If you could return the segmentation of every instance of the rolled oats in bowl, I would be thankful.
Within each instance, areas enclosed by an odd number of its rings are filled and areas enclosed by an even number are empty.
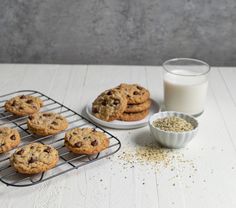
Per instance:
[[[193,126],[190,122],[188,122],[182,118],[175,116],[169,116],[171,117],[167,117],[156,119],[158,120],[153,121],[153,126],[158,128],[164,131],[181,132],[183,132],[193,130],[194,127]]]
[[[149,124],[150,130],[154,137],[157,141],[160,144],[165,147],[172,148],[181,148],[186,146],[193,138],[196,134],[198,130],[198,121],[193,117],[187,114],[186,114],[179,112],[171,111],[167,111],[165,112],[160,112],[155,114],[151,116],[149,120]]]

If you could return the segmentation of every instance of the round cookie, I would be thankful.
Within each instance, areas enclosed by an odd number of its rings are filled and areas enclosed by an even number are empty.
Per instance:
[[[9,151],[14,148],[20,143],[21,139],[19,134],[17,130],[16,129],[12,129],[8,127],[1,127],[0,130],[0,153],[4,153]]]
[[[138,121],[143,119],[149,114],[149,110],[144,110],[144,111],[136,113],[124,113],[120,116],[119,120],[126,121]]]
[[[66,133],[65,138],[65,146],[72,152],[78,154],[87,154],[89,155],[98,153],[105,149],[109,146],[109,140],[105,134],[105,133],[98,131],[95,130],[91,128],[74,128]]]
[[[38,97],[36,97],[29,95],[22,95],[14,97],[7,101],[6,102],[4,106],[5,106],[5,110],[12,113],[13,114],[19,116],[23,116],[30,115],[34,113],[38,112],[43,105],[43,101]]]
[[[56,113],[48,112],[42,113],[40,112],[29,116],[27,122],[28,129],[33,133],[37,135],[43,136],[52,135],[64,130],[68,127],[68,123],[66,119],[62,116],[61,115]]]
[[[143,87],[139,85],[135,84],[128,84],[122,83],[124,84],[120,84],[116,89],[118,89],[122,91],[126,94],[127,98],[128,105],[129,104],[139,104],[145,102],[148,98],[149,100],[150,95],[149,91]]]
[[[59,159],[58,152],[56,149],[48,145],[46,145],[39,143],[32,143],[18,149],[15,152],[10,158],[11,164],[16,170],[17,172],[25,174],[35,174],[39,173],[44,172],[54,167],[57,163]]]
[[[110,89],[100,94],[95,100],[92,105],[92,111],[94,115],[98,118],[102,120],[108,121],[112,121],[118,119],[121,114],[123,113],[127,106],[127,101],[126,97],[124,93],[116,89]]]
[[[149,99],[143,103],[139,104],[131,104],[127,105],[127,107],[124,112],[127,113],[134,113],[141,112],[150,108],[151,104],[151,100]]]

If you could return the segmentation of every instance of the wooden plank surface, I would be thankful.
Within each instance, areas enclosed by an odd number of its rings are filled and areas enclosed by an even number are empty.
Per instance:
[[[122,148],[116,155],[41,184],[35,186],[22,188],[8,187],[0,183],[0,205],[5,208],[22,207],[57,207],[114,208],[118,207],[137,208],[164,208],[169,207],[173,208],[226,207],[236,207],[236,127],[236,68],[213,68],[211,73],[209,90],[204,114],[198,118],[201,126],[197,135],[187,148],[179,150],[165,152],[165,156],[170,159],[167,165],[162,163],[140,162],[130,163],[123,159],[123,151],[134,155],[139,148],[154,142],[148,127],[132,130],[121,130],[107,129],[122,141]],[[163,99],[162,72],[160,67],[136,66],[118,66],[36,65],[21,65],[1,64],[0,69],[0,94],[2,94],[21,89],[32,89],[41,91],[70,107],[76,111],[84,114],[84,107],[102,91],[115,86],[122,82],[139,83],[149,89],[153,99],[161,103]]]

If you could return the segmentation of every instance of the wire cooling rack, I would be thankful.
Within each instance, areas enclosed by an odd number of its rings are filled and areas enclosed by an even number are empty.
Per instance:
[[[0,154],[0,181],[7,185],[12,186],[22,187],[34,185],[51,179],[83,166],[94,162],[109,156],[115,153],[120,149],[121,145],[120,141],[114,136],[108,132],[74,111],[62,104],[40,92],[36,91],[28,90],[24,90],[15,92],[0,96],[0,127],[7,126],[12,128],[16,128],[19,132],[21,136],[21,142],[17,148],[33,142],[39,142],[43,144],[47,144],[52,146],[58,150],[60,158],[56,166],[50,170],[40,174],[34,175],[27,175],[18,173],[11,167],[9,159],[11,155],[15,150],[14,149],[4,154]],[[41,112],[53,112],[58,113],[65,117],[68,120],[69,126],[66,130],[59,133],[55,135],[45,136],[43,137],[32,134],[28,129],[26,124],[27,116],[21,117],[17,117],[5,111],[4,107],[4,103],[9,99],[15,96],[25,94],[26,95],[30,95],[40,97],[43,101],[45,105],[41,108]],[[77,155],[67,150],[64,145],[64,139],[65,131],[69,130],[76,127],[89,127],[105,133],[110,140],[110,144],[108,148],[99,153],[95,155]]]

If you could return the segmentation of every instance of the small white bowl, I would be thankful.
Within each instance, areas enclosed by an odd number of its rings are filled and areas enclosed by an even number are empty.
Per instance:
[[[189,115],[180,112],[170,111],[166,111],[164,112],[160,112],[155,114],[150,117],[149,122],[149,126],[152,133],[155,138],[162,146],[170,148],[182,148],[186,146],[193,138],[196,134],[198,130],[198,121],[193,117]],[[166,117],[172,117],[170,116],[174,116],[182,118],[193,125],[194,129],[190,131],[182,132],[177,132],[165,131],[153,126],[153,122],[158,119]]]

